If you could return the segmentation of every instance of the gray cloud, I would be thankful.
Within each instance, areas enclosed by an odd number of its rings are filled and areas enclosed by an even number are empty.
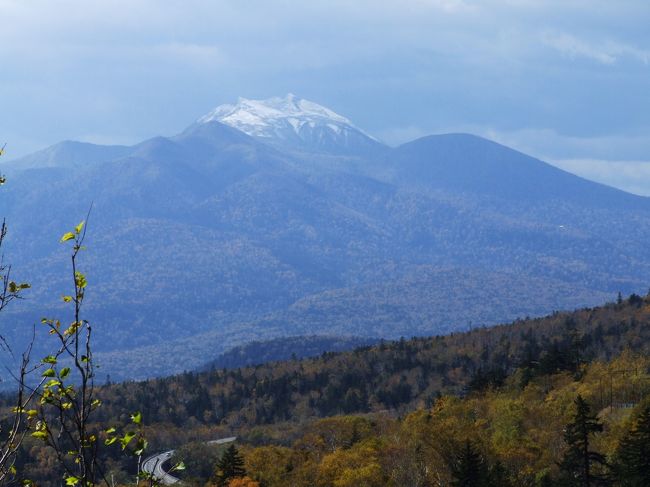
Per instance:
[[[609,41],[596,44],[587,42],[567,33],[556,33],[546,32],[542,37],[542,42],[572,59],[576,57],[585,57],[606,65],[610,65],[616,63],[620,58],[627,57],[641,62],[647,66],[650,59],[650,50],[639,49],[634,46]]]

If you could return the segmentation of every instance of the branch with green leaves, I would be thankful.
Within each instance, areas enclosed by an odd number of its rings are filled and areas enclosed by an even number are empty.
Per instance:
[[[103,471],[100,455],[102,446],[120,445],[124,452],[136,458],[139,472],[141,458],[147,446],[140,413],[135,413],[130,417],[132,426],[119,435],[116,428],[110,428],[102,431],[92,423],[93,414],[102,404],[96,393],[95,380],[95,363],[92,352],[92,326],[81,314],[88,284],[86,276],[79,268],[78,256],[85,249],[86,225],[84,220],[71,231],[64,234],[59,241],[72,244],[71,261],[72,294],[62,296],[62,301],[71,305],[73,309],[73,316],[70,322],[65,323],[58,319],[43,318],[41,322],[57,342],[56,351],[42,359],[41,364],[45,370],[40,374],[44,382],[37,392],[38,399],[34,408],[24,413],[34,421],[31,436],[43,442],[54,451],[66,485],[88,487],[98,485],[111,485]]]

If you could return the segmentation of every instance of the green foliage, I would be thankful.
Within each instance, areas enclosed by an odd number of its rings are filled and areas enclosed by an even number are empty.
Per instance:
[[[642,487],[650,485],[650,406],[646,406],[637,417],[629,430],[622,439],[619,445],[616,456],[614,468],[617,478],[621,486],[626,487]]]
[[[490,466],[479,450],[474,446],[470,440],[466,440],[460,450],[452,456],[452,461],[450,467],[453,480],[451,484],[454,487],[509,487],[511,484],[507,472],[501,463],[497,462],[492,466]]]
[[[175,449],[174,454],[171,460],[171,465],[183,465],[183,470],[179,476],[185,481],[191,481],[203,484],[209,480],[215,473],[215,467],[221,456],[222,448],[216,445],[211,445],[201,441],[193,441]],[[180,471],[177,467],[174,471]]]
[[[221,487],[227,486],[229,481],[236,478],[243,477],[247,474],[244,465],[244,460],[233,443],[225,451],[217,463],[216,467],[215,478],[218,486]]]
[[[476,450],[468,439],[461,451],[455,456],[455,460],[451,467],[453,479],[452,486],[457,487],[487,487],[490,485],[489,478],[489,470],[487,465],[480,452]]]
[[[60,319],[44,318],[40,321],[56,341],[57,347],[55,352],[43,358],[35,370],[46,368],[41,373],[42,381],[36,390],[37,400],[32,410],[24,411],[32,425],[31,437],[42,444],[56,459],[55,464],[51,466],[48,479],[61,478],[67,486],[83,486],[110,485],[100,458],[102,454],[100,437],[104,436],[103,446],[120,445],[122,451],[137,459],[139,472],[140,459],[148,445],[143,429],[141,412],[130,414],[131,425],[120,434],[115,426],[103,430],[92,420],[103,403],[96,394],[95,381],[95,365],[92,352],[92,328],[87,320],[83,319],[81,314],[87,285],[87,277],[77,268],[79,252],[84,249],[85,229],[83,221],[70,232],[65,233],[60,242],[72,242],[71,262],[74,293],[62,299],[73,307],[72,318],[65,326]],[[155,480],[149,479],[151,486]]]
[[[607,473],[607,462],[603,455],[591,449],[591,436],[603,431],[603,426],[592,412],[590,406],[579,394],[575,400],[575,413],[572,421],[565,426],[564,439],[567,446],[560,464],[560,484],[569,487],[589,487],[599,485],[609,485]]]
[[[297,359],[311,357],[317,357],[327,352],[337,352],[349,350],[377,343],[377,339],[357,337],[314,336],[307,336],[283,337],[261,341],[256,340],[233,348],[223,353],[203,366],[200,370],[220,369],[224,368],[231,369],[252,366],[283,360]]]

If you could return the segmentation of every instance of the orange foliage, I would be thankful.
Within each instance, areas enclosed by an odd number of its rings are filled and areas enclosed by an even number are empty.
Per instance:
[[[233,479],[228,483],[228,487],[258,487],[260,486],[259,482],[255,481],[247,476],[245,477],[237,478]]]

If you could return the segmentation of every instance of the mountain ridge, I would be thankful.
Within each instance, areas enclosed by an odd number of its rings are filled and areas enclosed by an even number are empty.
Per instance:
[[[542,191],[553,192],[553,196],[566,198],[572,196],[566,189],[567,184],[578,185],[585,191],[593,192],[595,187],[619,200],[626,199],[629,204],[643,201],[650,204],[650,197],[634,195],[618,189],[580,177],[520,151],[476,135],[464,133],[449,133],[424,136],[396,147],[396,163],[407,162],[410,176],[414,175],[418,182],[431,182],[435,179],[444,178],[447,185],[458,189],[483,190],[478,184],[482,182],[497,188],[501,196],[518,198],[536,196]],[[434,167],[421,167],[423,154],[431,160],[438,162]],[[579,195],[576,201],[584,200],[589,195]],[[587,201],[591,204],[597,203],[598,199],[593,198]],[[438,169],[434,174],[425,169]],[[517,188],[516,192],[511,191],[513,186]]]
[[[266,143],[218,121],[192,125],[176,136],[147,139],[111,160],[70,166],[68,159],[12,173],[2,195],[3,213],[11,227],[6,250],[17,274],[33,283],[29,298],[11,309],[11,322],[38,322],[43,315],[62,313],[59,297],[65,290],[65,256],[56,239],[79,221],[94,201],[85,267],[89,277],[88,314],[97,323],[98,357],[103,355],[113,377],[142,377],[170,370],[165,357],[178,356],[181,363],[197,363],[193,354],[215,353],[250,341],[291,335],[350,334],[373,338],[430,334],[465,328],[470,323],[494,324],[509,318],[595,304],[620,291],[628,293],[646,290],[650,266],[645,250],[650,234],[649,200],[576,178],[536,159],[478,137],[447,135],[425,138],[394,149],[324,153]],[[529,191],[512,188],[529,173]],[[23,327],[8,332],[13,340],[25,336]],[[472,174],[481,163],[490,170]]]

